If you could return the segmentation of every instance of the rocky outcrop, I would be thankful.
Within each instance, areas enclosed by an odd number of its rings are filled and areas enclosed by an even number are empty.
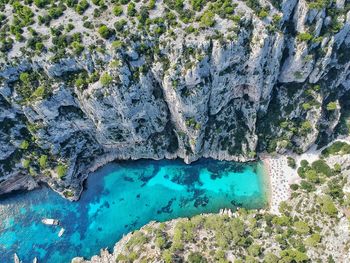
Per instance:
[[[123,39],[121,46],[105,40],[106,52],[86,51],[80,56],[69,55],[54,62],[46,57],[18,57],[2,63],[0,74],[0,192],[7,192],[13,188],[6,188],[7,181],[20,172],[32,175],[35,181],[43,181],[68,198],[77,199],[82,189],[82,182],[89,172],[103,164],[114,159],[165,158],[181,158],[190,163],[201,157],[230,160],[245,161],[256,158],[257,153],[265,151],[306,151],[313,143],[332,136],[346,109],[337,102],[337,110],[326,108],[328,104],[341,98],[350,90],[350,62],[347,56],[350,45],[350,12],[344,12],[336,18],[330,16],[330,8],[343,7],[341,0],[319,9],[310,9],[307,0],[291,1],[284,0],[278,8],[266,1],[260,3],[270,7],[270,15],[264,19],[244,2],[238,1],[235,12],[241,16],[239,22],[218,18],[214,28],[203,29],[199,34],[191,33],[180,27],[156,37],[138,32],[129,24],[130,34]],[[37,95],[40,91],[30,90],[34,94],[25,99],[25,83],[19,76],[24,72],[30,72],[35,88],[44,84],[47,93]],[[327,21],[338,18],[342,26],[335,32]],[[111,78],[105,83],[97,79],[104,76]],[[312,39],[300,36],[306,32],[310,32]]]

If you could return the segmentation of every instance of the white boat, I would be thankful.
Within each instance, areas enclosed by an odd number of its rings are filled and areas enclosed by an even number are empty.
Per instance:
[[[33,259],[33,263],[38,263],[38,261],[36,257]]]
[[[58,237],[60,237],[64,234],[65,230],[64,228],[61,228],[58,234]]]
[[[48,225],[58,225],[59,223],[59,221],[55,219],[50,219],[44,218],[43,220],[42,218],[42,223]]]
[[[20,261],[18,256],[15,252],[14,257],[14,263],[20,263]]]

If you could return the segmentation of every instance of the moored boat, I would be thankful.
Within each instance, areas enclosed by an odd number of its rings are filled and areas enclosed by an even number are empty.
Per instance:
[[[55,219],[51,219],[45,218],[43,220],[42,218],[42,223],[48,225],[58,225],[59,223],[59,221]]]
[[[64,228],[61,228],[58,234],[58,237],[60,237],[64,234],[65,230]]]

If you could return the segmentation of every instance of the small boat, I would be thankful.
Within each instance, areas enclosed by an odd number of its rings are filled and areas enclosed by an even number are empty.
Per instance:
[[[14,257],[14,263],[20,263],[20,260],[17,254],[15,252]]]
[[[65,230],[64,228],[61,228],[58,234],[58,237],[60,237],[64,234]]]
[[[43,220],[42,218],[42,223],[48,225],[58,225],[59,223],[59,221],[55,219],[50,219],[44,218]]]
[[[33,259],[33,263],[38,263],[38,261],[36,257]]]

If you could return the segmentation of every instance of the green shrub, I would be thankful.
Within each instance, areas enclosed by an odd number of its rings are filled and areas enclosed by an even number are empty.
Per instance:
[[[312,35],[309,33],[299,33],[297,37],[299,39],[297,40],[308,42],[306,41],[310,41],[312,39]]]
[[[74,54],[79,55],[82,53],[85,48],[83,45],[78,42],[74,41],[76,42],[72,42],[71,46],[72,46]]]
[[[19,148],[23,150],[27,150],[29,146],[29,142],[27,140],[23,140],[20,145]]]
[[[295,159],[291,157],[287,157],[287,161],[288,165],[289,166],[294,169],[296,168],[296,163]]]
[[[320,180],[318,175],[316,171],[311,169],[309,171],[308,169],[305,173],[305,177],[309,182],[314,183],[319,183]]]
[[[312,127],[311,123],[307,120],[303,122],[302,123],[300,129],[301,134],[305,134],[304,135],[310,132],[311,132],[312,128]]]
[[[121,20],[120,20],[114,23],[114,27],[117,31],[118,32],[123,30],[125,25],[127,24],[127,21],[123,19]]]
[[[249,254],[250,255],[255,257],[260,255],[261,251],[261,246],[257,244],[253,244],[249,246],[247,250]]]
[[[301,189],[302,189],[308,192],[311,192],[316,190],[314,185],[304,180],[302,180],[300,184]]]
[[[202,9],[206,2],[206,0],[191,0],[190,2],[193,9],[193,10],[198,11],[200,11]]]
[[[333,171],[332,170],[327,164],[324,160],[320,159],[312,163],[312,168],[318,173],[320,173],[326,175],[328,177],[332,176],[333,175]]]
[[[80,1],[76,7],[76,12],[81,15],[89,8],[89,2],[88,4],[87,0],[83,0],[81,1]]]
[[[202,255],[198,252],[191,252],[188,257],[187,262],[192,263],[205,263],[207,262],[206,258],[202,257],[204,256]]]
[[[319,242],[320,244],[321,239],[321,235],[317,233],[315,233],[313,234],[305,240],[304,244],[308,246],[315,247]]]
[[[295,191],[299,189],[299,185],[297,184],[291,184],[290,187],[293,191]]]
[[[271,252],[267,252],[269,253],[266,253],[264,257],[264,261],[262,262],[267,263],[275,263],[279,262],[279,257],[278,257],[272,253]]]
[[[330,196],[327,195],[320,197],[318,200],[321,206],[321,211],[324,213],[328,214],[330,216],[335,217],[337,215],[338,211],[335,205]]]
[[[101,25],[98,30],[98,32],[102,38],[107,39],[111,37],[114,33],[114,30],[113,30],[109,28],[105,25]]]
[[[46,168],[48,156],[46,155],[41,155],[39,159],[39,164],[41,169],[45,169]]]
[[[34,3],[37,7],[42,8],[46,6],[48,4],[49,4],[50,1],[48,0],[34,0]]]
[[[22,166],[26,169],[28,169],[30,164],[30,160],[28,159],[23,159],[22,162]]]
[[[103,6],[104,4],[104,0],[92,0],[92,3],[98,6]]]
[[[266,18],[269,14],[266,10],[261,10],[258,15],[258,17],[262,18],[262,19]]]
[[[113,10],[113,14],[116,16],[120,16],[123,12],[123,10],[122,6],[118,5],[114,6]]]
[[[283,250],[280,252],[281,262],[306,262],[309,260],[308,256],[304,253],[298,250],[296,250],[292,248],[288,248],[284,250]]]
[[[324,157],[327,157],[331,155],[339,155],[350,154],[350,145],[345,142],[344,142],[339,141],[335,142],[330,146],[324,149],[321,153]]]
[[[39,86],[33,93],[31,97],[33,99],[37,99],[42,98],[40,99],[44,98],[46,91],[46,90],[44,86]]]
[[[132,17],[136,15],[137,11],[136,12],[135,4],[132,2],[128,5],[127,10],[127,15]]]
[[[302,106],[302,108],[306,111],[311,109],[313,107],[309,104],[311,103],[303,103]]]
[[[100,81],[103,86],[107,86],[111,84],[113,80],[113,78],[106,72],[102,74],[100,78]]]
[[[304,235],[309,233],[310,232],[310,228],[306,222],[300,221],[298,221],[293,224],[293,225],[295,229],[298,234],[304,234]]]
[[[62,164],[60,164],[56,167],[56,171],[59,178],[62,179],[66,174],[67,170],[67,166]]]
[[[202,15],[200,20],[201,26],[206,27],[210,27],[214,26],[215,22],[214,16],[216,15],[214,13],[210,11],[207,11],[202,14],[204,15]]]
[[[333,111],[337,109],[337,103],[335,102],[331,102],[327,104],[327,110],[329,111]]]

